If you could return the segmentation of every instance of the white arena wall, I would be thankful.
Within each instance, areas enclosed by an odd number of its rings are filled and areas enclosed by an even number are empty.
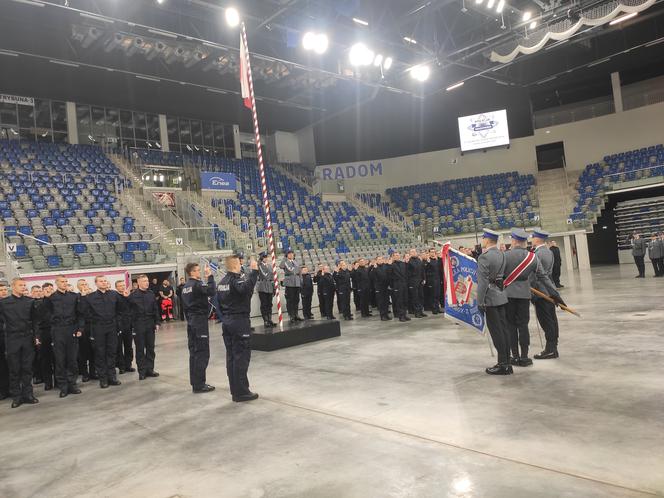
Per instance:
[[[513,171],[537,174],[536,146],[560,141],[564,143],[568,172],[580,173],[587,164],[600,161],[605,155],[662,143],[664,139],[664,102],[623,112],[536,130],[532,136],[512,140],[509,148],[498,148],[486,152],[478,151],[462,154],[458,148],[405,156],[329,165],[316,166],[316,177],[325,180],[344,180],[346,193],[363,192],[384,192],[387,188]]]

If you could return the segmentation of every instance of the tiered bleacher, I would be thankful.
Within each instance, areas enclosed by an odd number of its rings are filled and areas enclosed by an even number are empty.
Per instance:
[[[537,222],[535,180],[532,174],[522,175],[517,172],[504,173],[387,189],[386,194],[392,205],[410,217],[416,227],[429,223],[434,227],[438,227],[438,232],[444,235],[468,233],[487,225],[494,229],[502,229],[514,226],[535,226]]]
[[[570,217],[576,227],[586,226],[594,221],[603,208],[604,202],[602,194],[611,189],[613,184],[660,176],[664,175],[664,145],[657,145],[611,155],[605,156],[602,162],[587,165],[576,184],[577,193],[575,197],[576,205]]]
[[[630,236],[635,232],[639,233],[643,237],[648,239],[652,236],[664,232],[664,197],[655,197],[652,198],[624,201],[617,204],[614,211],[618,249],[630,249],[631,245]]]
[[[160,244],[147,242],[153,237],[138,224],[116,197],[116,185],[123,181],[117,168],[98,146],[70,145],[8,141],[0,141],[0,210],[6,242],[15,246],[15,258],[23,263],[23,272],[92,267],[109,265],[154,262]]]
[[[320,196],[311,194],[308,190],[275,168],[267,166],[266,175],[270,198],[275,239],[280,242],[283,249],[292,248],[300,253],[307,264],[322,262],[331,263],[341,255],[348,260],[385,253],[390,248],[402,250],[412,244],[412,237],[403,233],[394,233],[370,214],[361,214],[353,204],[345,202],[337,203],[323,202]],[[254,240],[267,236],[264,226],[264,212],[258,166],[255,160],[237,160],[205,155],[188,155],[141,150],[136,152],[145,164],[178,165],[184,162],[194,164],[202,170],[234,173],[241,187],[237,199],[212,199],[212,205],[237,225]]]

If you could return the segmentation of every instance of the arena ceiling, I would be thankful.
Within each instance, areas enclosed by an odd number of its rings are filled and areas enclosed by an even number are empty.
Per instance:
[[[616,0],[507,0],[501,14],[496,13],[499,0],[395,0],[162,0],[0,0],[0,89],[57,98],[211,118],[221,113],[227,122],[248,122],[238,98],[238,30],[227,27],[224,21],[225,8],[236,5],[246,23],[262,119],[267,128],[294,129],[332,119],[359,104],[376,101],[382,104],[391,96],[423,110],[429,101],[473,101],[460,93],[472,91],[482,97],[505,94],[525,96],[534,110],[610,94],[609,72],[620,70],[625,83],[664,73],[664,13],[663,0],[621,0],[628,8],[648,7],[633,18],[615,25],[582,25],[569,39],[544,41],[540,49],[504,60],[519,45],[529,48],[540,43],[547,32],[562,32],[581,18],[601,16],[617,7]],[[348,63],[348,50],[357,41],[395,61],[389,71],[372,65],[359,70]],[[330,48],[323,56],[303,50],[300,39],[306,31],[325,32],[330,38]],[[431,66],[431,78],[423,83],[411,79],[410,68],[423,64]],[[447,87],[463,80],[466,88],[447,92]],[[523,21],[525,11],[531,12],[533,18]]]

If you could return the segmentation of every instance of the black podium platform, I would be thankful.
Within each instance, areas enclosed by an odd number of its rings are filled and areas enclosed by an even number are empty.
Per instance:
[[[256,327],[251,338],[251,349],[261,351],[273,351],[298,345],[341,336],[340,323],[336,320],[308,320],[291,324],[284,320],[284,326],[283,333],[278,327],[272,328],[265,328],[264,326]]]

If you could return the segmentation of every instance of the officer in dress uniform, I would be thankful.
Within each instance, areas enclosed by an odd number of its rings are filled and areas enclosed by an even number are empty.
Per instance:
[[[271,328],[277,326],[272,320],[272,304],[274,292],[274,281],[272,268],[271,264],[267,261],[267,252],[262,252],[259,256],[260,263],[259,268],[258,281],[256,287],[259,295],[261,315],[263,319],[265,328]]]
[[[85,325],[85,318],[82,307],[80,295],[68,290],[69,284],[67,278],[61,275],[55,278],[56,291],[44,300],[44,307],[48,314],[55,360],[55,374],[56,382],[60,390],[60,398],[64,398],[70,394],[80,394],[81,390],[77,387],[78,367],[77,361],[78,351],[78,342],[82,336]]]
[[[0,400],[6,399],[9,395],[9,374],[6,359],[4,333],[0,328]],[[0,301],[7,298],[9,295],[9,288],[6,281],[0,281]]]
[[[497,245],[499,233],[489,229],[485,228],[483,232],[482,246],[483,251],[478,260],[478,278],[477,301],[479,309],[485,313],[486,323],[498,356],[498,363],[493,367],[486,368],[486,373],[492,375],[508,375],[514,373],[509,358],[509,343],[507,334],[506,315],[506,310],[508,299],[503,287],[506,264],[505,255],[499,249]]]
[[[337,295],[337,302],[339,314],[346,320],[353,320],[353,316],[351,312],[350,300],[351,286],[351,275],[344,260],[340,260],[337,265],[337,269],[334,273],[333,277]]]
[[[511,365],[526,367],[532,365],[532,361],[528,356],[530,341],[528,326],[530,315],[530,301],[532,294],[530,288],[530,275],[534,274],[538,282],[546,289],[546,293],[559,302],[564,304],[552,281],[543,270],[536,257],[526,249],[528,233],[520,228],[513,228],[511,232],[511,249],[505,252],[506,265],[505,270],[505,289],[508,299],[506,314],[510,346],[512,354]]]
[[[96,373],[95,364],[94,350],[91,338],[91,323],[86,314],[83,334],[79,339],[78,359],[79,367],[79,372],[82,378],[82,382],[85,383],[91,380],[98,380],[99,378]],[[79,279],[77,282],[77,288],[82,298],[93,292],[85,279]],[[81,300],[82,311],[84,309],[83,300]]]
[[[422,318],[428,316],[423,313],[422,292],[424,277],[424,270],[423,263],[418,254],[416,249],[411,249],[409,255],[407,262],[408,288],[408,306],[409,312],[413,314],[416,318]]]
[[[298,316],[301,281],[301,268],[294,258],[294,251],[288,250],[285,257],[281,262],[280,267],[284,272],[284,283],[287,308],[291,323],[297,322],[303,320]]]
[[[330,267],[327,265],[323,265],[322,273],[318,280],[318,288],[320,291],[320,296],[321,300],[320,305],[322,316],[329,320],[336,319],[336,318],[333,314],[333,304],[335,292],[335,283],[332,275],[330,272]]]
[[[407,314],[408,286],[407,266],[405,262],[401,261],[401,255],[397,252],[393,252],[391,259],[391,271],[390,271],[393,296],[393,308],[394,316],[399,318],[400,323],[412,320]]]
[[[361,258],[358,263],[358,267],[356,271],[356,278],[357,292],[359,293],[361,317],[370,317],[373,315],[370,311],[370,297],[371,285],[369,275],[369,271],[367,267],[367,259]]]
[[[645,240],[641,236],[641,235],[635,232],[631,239],[632,254],[639,273],[635,278],[645,278],[645,268],[644,259],[647,245]]]
[[[534,359],[553,359],[559,357],[558,348],[559,328],[556,313],[555,305],[544,299],[534,296],[532,297],[538,321],[545,333],[546,343],[545,349],[541,353],[534,355]],[[532,234],[532,243],[535,254],[544,273],[550,278],[554,262],[553,255],[547,246],[546,241],[550,234],[542,229],[534,230]],[[534,274],[530,275],[530,286],[546,294],[550,291],[538,280]]]
[[[140,275],[137,279],[138,289],[126,297],[130,309],[131,323],[130,321],[131,332],[136,348],[136,358],[139,380],[143,380],[148,377],[158,377],[159,373],[154,370],[155,356],[155,334],[160,328],[160,310],[153,292],[149,288],[149,278],[145,275]]]
[[[303,266],[301,270],[301,287],[300,287],[302,302],[302,309],[304,320],[310,320],[314,318],[312,311],[313,283],[317,277],[312,278],[307,266]],[[319,304],[320,302],[320,292],[319,294]]]
[[[35,347],[40,344],[39,331],[39,314],[38,306],[34,299],[25,296],[27,287],[25,280],[16,277],[12,282],[12,292],[10,296],[0,301],[0,327],[4,332],[5,349],[9,375],[9,392],[13,399],[12,408],[18,408],[22,403],[35,404],[39,402],[33,394],[32,378]]]
[[[248,270],[242,275],[239,258],[230,256],[225,259],[225,264],[227,272],[217,288],[218,296],[218,301],[221,307],[223,338],[226,351],[226,364],[230,390],[233,401],[238,402],[252,401],[258,398],[258,394],[251,392],[247,375],[251,354],[250,342],[251,330],[250,317],[251,297],[258,278],[258,266],[255,260],[251,260]]]
[[[376,303],[382,321],[388,321],[393,319],[389,314],[389,298],[390,274],[390,265],[385,263],[385,258],[382,256],[378,256],[376,260],[376,267],[370,274],[373,284],[374,291],[376,295]]]
[[[655,277],[661,277],[663,273],[661,266],[662,264],[662,259],[664,256],[664,245],[659,238],[657,234],[653,234],[648,244],[648,255],[653,267]]]
[[[182,290],[182,299],[184,307],[185,318],[187,322],[187,331],[189,355],[189,364],[190,382],[193,393],[204,393],[212,391],[216,388],[206,383],[206,370],[209,360],[209,326],[208,322],[209,308],[208,298],[215,296],[216,292],[214,278],[208,266],[204,269],[206,281],[201,281],[201,271],[198,263],[188,263],[185,268],[188,279]]]
[[[425,264],[425,279],[427,292],[426,293],[428,300],[427,307],[431,310],[434,315],[441,313],[440,308],[440,301],[442,274],[442,263],[435,248],[431,248],[428,253],[428,259]]]
[[[118,335],[118,328],[117,317],[122,311],[122,297],[115,291],[110,289],[109,282],[105,276],[100,275],[95,277],[95,284],[97,290],[83,297],[84,309],[91,323],[91,339],[94,350],[95,367],[100,383],[100,387],[104,389],[110,386],[117,386],[122,383],[117,379],[116,362]]]
[[[133,359],[132,332],[132,310],[128,300],[130,294],[127,288],[124,280],[117,280],[114,285],[116,291],[120,296],[121,311],[118,316],[118,346],[116,356],[116,365],[121,375],[127,372],[134,372],[135,370],[132,366]]]

